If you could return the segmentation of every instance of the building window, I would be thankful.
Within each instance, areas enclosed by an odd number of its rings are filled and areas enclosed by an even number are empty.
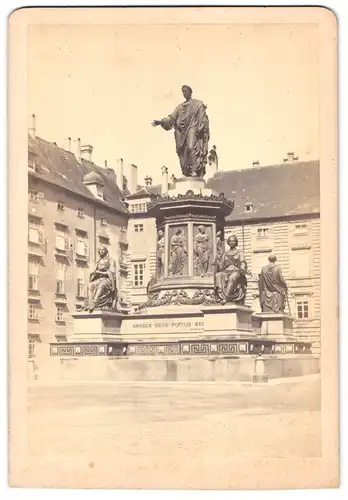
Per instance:
[[[81,237],[80,236],[77,240],[76,249],[76,254],[79,256],[87,257],[88,255],[88,246],[84,239]]]
[[[39,263],[35,261],[29,261],[28,278],[28,289],[31,290],[35,290],[37,291],[39,287]]]
[[[29,200],[34,202],[38,202],[39,200],[39,193],[36,191],[31,189],[29,192]]]
[[[107,226],[107,222],[105,217],[101,217],[103,218],[100,218],[100,225],[103,226]]]
[[[29,229],[28,238],[30,243],[39,244],[43,244],[44,242],[44,237],[43,232],[40,228],[40,226],[39,222],[33,221],[29,221]]]
[[[56,231],[56,248],[59,250],[64,251],[68,251],[69,249],[69,239],[67,233],[68,232],[64,229],[57,228]]]
[[[264,227],[260,227],[262,228],[257,228],[257,237],[261,239],[264,238],[268,238],[269,234],[269,229]]]
[[[134,227],[135,232],[143,232],[144,228],[143,224],[135,224]]]
[[[250,202],[246,202],[248,203],[245,203],[244,207],[244,211],[247,212],[252,212],[253,208],[253,204]]]
[[[38,304],[34,303],[30,303],[28,307],[28,319],[31,320],[37,320],[39,319],[38,308]]]
[[[84,279],[82,278],[78,278],[77,281],[77,297],[84,297]]]
[[[56,306],[56,322],[64,322],[64,310],[62,306]]]
[[[36,354],[36,345],[37,341],[36,336],[30,335],[28,337],[28,357],[30,358],[34,358]]]
[[[145,264],[143,263],[137,263],[133,265],[133,285],[136,286],[143,286],[144,284],[144,276]]]
[[[56,291],[55,293],[59,295],[64,295],[65,293],[65,283],[66,265],[62,262],[57,262],[56,281]]]
[[[300,319],[308,319],[309,317],[309,302],[308,300],[300,299],[296,301],[296,308],[297,318]]]
[[[84,218],[84,209],[82,208],[78,208],[77,213],[78,217],[83,218]]]
[[[294,234],[297,235],[305,235],[309,234],[309,229],[308,224],[304,223],[299,223],[301,224],[296,224],[294,230]]]
[[[66,210],[65,209],[65,204],[62,202],[58,201],[57,204],[57,210],[62,211]]]
[[[311,261],[310,257],[311,255],[309,249],[293,249],[290,256],[291,260],[291,278],[309,278],[311,274]]]
[[[131,208],[131,213],[142,213],[147,211],[147,202],[142,202],[144,203],[136,203],[132,205],[131,204],[130,210]]]

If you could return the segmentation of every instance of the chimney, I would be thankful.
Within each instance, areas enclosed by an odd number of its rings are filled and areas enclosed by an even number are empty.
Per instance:
[[[79,137],[78,139],[74,141],[74,153],[76,158],[78,162],[81,162],[81,140]]]
[[[294,160],[294,156],[295,156],[293,152],[288,152],[287,155],[287,161],[288,163],[292,163]]]
[[[138,178],[137,166],[133,164],[129,164],[129,180],[128,184],[129,190],[131,194],[135,193],[137,190],[138,182]]]
[[[123,158],[119,158],[116,163],[116,182],[120,190],[123,190]]]
[[[36,119],[35,114],[32,114],[31,117],[31,126],[29,128],[29,132],[28,130],[30,137],[32,137],[34,140],[36,137]]]
[[[151,186],[152,184],[152,177],[150,177],[147,175],[144,179],[145,182],[145,186]]]
[[[72,142],[71,137],[67,137],[69,138],[64,139],[64,144],[63,149],[69,152],[71,152],[72,144]]]
[[[162,166],[161,169],[162,173],[162,177],[161,192],[162,196],[168,193],[168,169],[166,166]]]
[[[252,164],[253,167],[259,167],[260,166],[260,162],[258,161],[253,161]]]
[[[92,162],[92,158],[93,148],[91,145],[82,145],[81,148],[81,157],[86,160],[90,162]]]

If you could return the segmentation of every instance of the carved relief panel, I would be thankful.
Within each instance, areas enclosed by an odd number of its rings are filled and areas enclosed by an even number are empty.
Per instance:
[[[202,224],[193,224],[193,271],[194,275],[203,277],[213,272],[213,267],[215,252],[214,246],[213,227],[212,225]]]
[[[168,272],[168,276],[174,277],[188,275],[188,228],[186,223],[182,225],[175,225],[169,226],[169,239]]]
[[[162,279],[164,277],[165,259],[165,231],[164,227],[158,228],[157,235],[156,258],[156,280]]]

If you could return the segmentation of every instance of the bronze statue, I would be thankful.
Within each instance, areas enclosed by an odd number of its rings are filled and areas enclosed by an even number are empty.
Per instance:
[[[159,279],[163,277],[164,271],[164,232],[161,228],[158,232],[157,249],[156,270],[156,278]]]
[[[186,240],[182,233],[182,228],[177,228],[175,233],[171,239],[171,247],[170,251],[171,257],[171,262],[170,271],[173,276],[181,276],[186,265],[187,257],[187,249]]]
[[[202,277],[206,276],[208,271],[210,262],[211,254],[211,246],[209,236],[206,234],[204,226],[200,225],[198,228],[198,233],[195,235],[193,249],[196,266],[198,270]]]
[[[230,236],[227,241],[230,249],[224,252],[219,260],[216,261],[215,276],[215,289],[218,300],[223,303],[230,302],[234,302],[244,304],[246,294],[247,282],[246,278],[247,264],[241,253],[237,248],[238,244],[238,240],[236,236]]]
[[[94,309],[116,309],[117,299],[116,276],[116,267],[115,260],[109,256],[108,249],[103,246],[98,249],[99,258],[96,264],[95,270],[90,275],[88,289],[88,297],[85,309],[92,313]]]
[[[182,90],[185,101],[177,106],[173,112],[167,117],[160,120],[153,120],[152,125],[156,127],[160,125],[165,131],[174,128],[174,132],[176,145],[176,149],[180,162],[182,172],[184,176],[193,176],[204,177],[206,170],[209,135],[209,121],[206,112],[206,105],[201,101],[196,99],[192,99],[192,90],[188,85],[183,85]]]
[[[216,149],[216,145],[213,145],[213,148],[209,151],[208,160],[209,164],[214,163],[218,166],[218,157]]]
[[[261,311],[269,313],[282,313],[285,308],[285,302],[287,291],[287,285],[283,277],[281,269],[278,265],[274,264],[277,260],[275,255],[268,256],[269,264],[263,267],[259,279],[259,287]]]

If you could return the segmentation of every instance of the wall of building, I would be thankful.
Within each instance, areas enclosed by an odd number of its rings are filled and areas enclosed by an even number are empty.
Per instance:
[[[157,234],[156,230],[155,219],[148,217],[146,213],[137,213],[130,218],[128,228],[129,250],[129,260],[128,287],[131,305],[139,305],[147,300],[146,289],[149,281],[155,273],[156,261],[156,242]],[[136,267],[139,272],[139,267],[143,267],[143,279],[141,284],[139,281],[139,274],[136,276]],[[145,198],[140,200],[132,200],[132,204],[148,203],[151,198]],[[132,212],[132,206],[128,207]]]
[[[97,248],[101,245],[107,246],[111,255],[116,261],[118,273],[117,279],[120,296],[127,297],[127,265],[128,257],[127,234],[127,218],[108,207],[102,206],[29,175],[29,191],[28,214],[29,221],[28,248],[28,273],[38,268],[38,284],[34,283],[32,279],[28,279],[28,334],[31,341],[37,340],[42,343],[64,340],[71,334],[73,322],[71,314],[79,304],[83,304],[87,291],[88,278],[95,265]],[[30,304],[37,304],[39,317],[30,319]],[[57,279],[63,279],[64,289],[57,290]],[[36,239],[35,232],[37,227],[39,232],[38,243],[29,240]],[[84,280],[82,285],[78,291],[78,278]]]

